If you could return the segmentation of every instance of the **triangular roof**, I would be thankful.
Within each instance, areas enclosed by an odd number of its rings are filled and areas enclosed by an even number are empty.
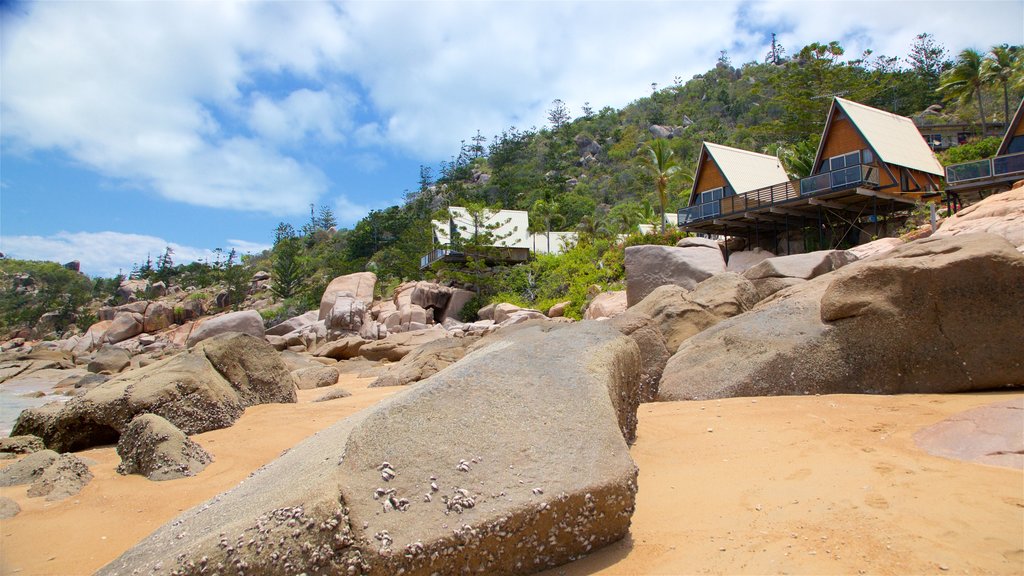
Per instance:
[[[1024,117],[1024,99],[1023,99],[1018,107],[1014,116],[1007,127],[1006,132],[998,150],[996,155],[998,156],[1006,154],[1009,146],[1019,125]]]
[[[693,187],[691,191],[691,205],[695,195],[701,169],[706,158],[710,157],[719,169],[723,177],[737,195],[789,181],[789,177],[778,158],[773,156],[707,142],[703,142],[697,165],[698,174],[695,174]]]
[[[491,214],[487,219],[486,225],[499,225],[490,232],[496,237],[501,238],[496,244],[500,246],[518,248],[530,248],[529,220],[527,211],[514,210],[501,210]],[[460,230],[460,234],[472,234],[473,221],[465,207],[452,206],[448,209],[452,220],[432,220],[435,237],[439,243],[446,245],[450,243],[450,227],[452,223]]]
[[[938,176],[944,176],[943,168],[911,119],[841,98],[835,97],[829,112],[815,160],[815,166],[819,165],[822,160],[821,156],[837,107],[844,112],[878,158],[885,163],[917,170]]]

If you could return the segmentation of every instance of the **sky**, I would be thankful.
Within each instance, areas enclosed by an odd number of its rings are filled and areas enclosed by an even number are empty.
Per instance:
[[[666,1],[496,2],[372,1],[340,2],[56,1],[26,2],[4,0],[0,8],[0,252],[11,258],[81,262],[83,273],[109,277],[172,248],[176,264],[210,257],[213,248],[253,253],[269,247],[279,221],[300,227],[308,219],[310,204],[332,208],[341,226],[350,227],[369,211],[401,203],[405,192],[418,187],[419,167],[449,160],[477,131],[489,138],[509,127],[543,126],[553,99],[562,99],[576,117],[584,105],[618,108],[650,93],[652,82],[664,87],[710,69],[725,49],[734,64],[763,59],[773,31],[790,53],[811,42],[838,40],[853,59],[869,47],[876,54],[905,57],[917,33],[929,32],[953,54],[964,48],[1024,43],[1024,1]]]

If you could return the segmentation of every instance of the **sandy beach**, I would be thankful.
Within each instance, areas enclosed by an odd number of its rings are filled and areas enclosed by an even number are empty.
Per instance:
[[[638,503],[629,538],[570,565],[547,571],[548,575],[619,574],[829,574],[1024,573],[1024,473],[1018,470],[934,457],[915,446],[913,434],[956,413],[1024,395],[1018,392],[953,395],[862,396],[847,395],[767,398],[645,404],[639,409],[639,437],[631,452],[640,469]],[[184,510],[228,489],[302,439],[402,389],[365,387],[372,380],[343,375],[339,386],[353,392],[348,398],[313,404],[326,389],[300,391],[299,404],[252,406],[233,427],[193,436],[216,460],[197,477],[161,482],[115,473],[119,459],[113,447],[83,451],[96,478],[78,495],[57,503],[26,496],[26,486],[0,488],[0,495],[14,499],[23,509],[17,517],[0,522],[0,571],[4,574],[90,574]]]

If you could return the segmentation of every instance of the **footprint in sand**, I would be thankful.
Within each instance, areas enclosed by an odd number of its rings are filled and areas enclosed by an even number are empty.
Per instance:
[[[882,496],[873,492],[865,497],[865,503],[869,506],[873,508],[880,509],[888,509],[889,505],[888,501]]]

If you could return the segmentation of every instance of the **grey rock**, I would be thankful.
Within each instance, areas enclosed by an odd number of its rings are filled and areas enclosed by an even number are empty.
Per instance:
[[[104,372],[112,374],[120,372],[129,366],[131,359],[130,353],[126,350],[112,345],[106,344],[101,347],[94,355],[92,360],[87,364],[87,370],[92,373],[99,373]]]
[[[816,393],[945,393],[1019,386],[1024,382],[1024,274],[1024,257],[1001,237],[987,234],[968,234],[950,238],[934,237],[908,243],[880,258],[856,262],[781,293],[744,314],[726,320],[685,341],[666,365],[658,400],[706,399],[727,397]]]
[[[188,435],[230,426],[248,406],[263,403],[296,401],[294,383],[279,356],[265,341],[245,334],[227,333],[208,339],[190,350],[142,368],[124,373],[95,388],[62,404],[53,403],[23,411],[14,426],[13,435],[32,434],[42,438],[48,447],[63,452],[116,442],[120,434],[137,414],[150,413],[161,415]]]
[[[20,507],[13,499],[7,497],[0,497],[0,519],[7,519],[12,518],[22,511]]]
[[[489,574],[527,573],[557,566],[625,537],[635,503],[636,473],[619,423],[624,398],[635,396],[636,346],[632,341],[598,322],[552,326],[526,326],[501,344],[482,349],[434,377],[308,439],[257,472],[233,490],[181,515],[98,572],[106,575],[165,571],[199,572],[199,565],[244,566],[247,573],[308,573],[415,574],[448,573],[454,566]],[[439,488],[428,503],[423,500],[432,482]]]
[[[42,439],[36,436],[30,435],[22,435],[4,438],[0,438],[0,452],[6,453],[23,454],[28,454],[40,451],[45,449],[45,445]]]
[[[293,378],[298,389],[302,390],[332,386],[338,383],[339,373],[336,368],[325,366],[320,366],[316,367],[309,367],[296,370],[292,373]]]
[[[687,289],[693,289],[698,283],[726,270],[724,258],[716,242],[714,247],[701,245],[682,247],[647,245],[627,247],[625,251],[625,269],[627,281],[627,306],[633,306],[649,294],[656,288],[663,285],[677,285]]]
[[[204,469],[213,459],[203,448],[189,438],[179,429],[162,417],[154,414],[141,414],[133,419],[122,433],[117,445],[117,452],[122,460],[116,471],[121,475],[138,474],[155,481],[161,481],[193,476]]]
[[[262,318],[259,313],[254,310],[233,312],[210,318],[202,322],[192,330],[186,341],[186,347],[191,348],[201,341],[220,334],[229,333],[244,333],[262,339],[265,335]]]

